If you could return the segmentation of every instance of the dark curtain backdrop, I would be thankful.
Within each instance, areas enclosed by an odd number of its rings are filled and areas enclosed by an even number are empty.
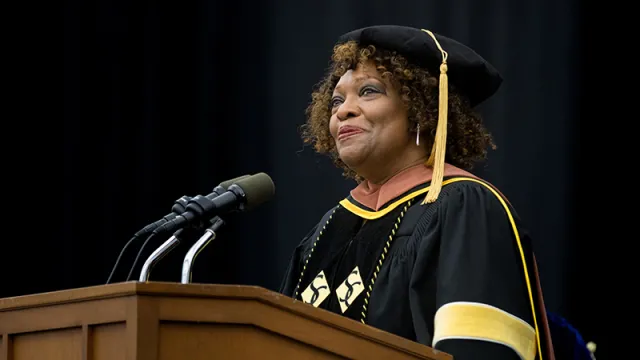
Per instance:
[[[276,184],[276,197],[253,212],[231,216],[217,239],[198,256],[193,277],[194,282],[251,284],[277,290],[293,247],[326,210],[344,197],[354,183],[344,179],[330,161],[302,144],[299,133],[312,88],[324,74],[333,43],[339,35],[354,28],[376,24],[401,24],[424,28],[453,37],[471,46],[499,69],[506,80],[497,95],[480,107],[499,147],[474,172],[497,185],[509,197],[533,235],[548,308],[568,318],[586,338],[599,344],[598,354],[606,358],[608,340],[604,331],[601,301],[589,286],[596,272],[590,264],[597,251],[580,230],[585,220],[584,202],[578,189],[586,169],[582,132],[587,99],[582,89],[585,77],[583,19],[579,1],[468,1],[266,1],[238,2],[230,1],[147,2],[115,1],[67,1],[64,12],[64,161],[62,213],[63,225],[57,236],[36,240],[41,251],[33,256],[29,272],[0,289],[0,297],[104,284],[124,243],[140,228],[170,212],[173,202],[182,195],[207,194],[221,181],[247,173],[267,172]],[[191,243],[182,244],[155,268],[150,280],[179,282],[181,259]],[[141,241],[126,252],[114,281],[124,281]],[[165,238],[156,238],[147,246],[133,274],[136,279],[143,261]]]

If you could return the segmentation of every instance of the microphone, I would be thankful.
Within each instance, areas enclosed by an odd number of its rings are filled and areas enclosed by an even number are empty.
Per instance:
[[[107,280],[106,284],[109,284],[122,257],[126,249],[138,238],[151,232],[163,224],[173,219],[177,216],[186,211],[186,207],[191,198],[188,196],[183,196],[176,200],[172,208],[172,212],[166,215],[161,219],[153,223],[149,224],[134,234],[134,235],[125,245],[121,251]],[[214,188],[212,194],[223,194],[229,186],[234,183],[250,176],[249,174],[224,181]],[[145,242],[140,250],[136,259],[136,262],[145,245],[149,241],[149,237]],[[131,273],[128,274],[127,281],[129,278]]]
[[[172,208],[172,212],[166,215],[161,219],[157,221],[146,226],[135,234],[135,236],[139,237],[147,234],[151,232],[155,229],[168,221],[173,220],[177,216],[181,214],[186,211],[187,202],[191,200],[191,197],[187,196],[184,196],[177,200]],[[229,186],[242,179],[249,177],[251,175],[244,175],[239,177],[238,177],[222,182],[217,186],[213,190],[212,194],[216,194],[218,196],[225,192]]]
[[[186,206],[186,211],[155,229],[152,234],[155,234],[174,230],[187,225],[196,220],[208,220],[214,217],[225,213],[237,211],[248,211],[271,199],[275,192],[275,186],[271,178],[265,173],[259,173],[238,181],[228,187],[227,191],[219,195],[213,193],[206,196],[199,195],[191,199]]]
[[[140,280],[144,276],[146,276],[148,280],[148,275],[153,265],[163,257],[176,246],[179,244],[179,238],[182,228],[174,233],[174,235],[163,243],[159,249],[149,256],[153,258],[146,260],[149,266],[143,270],[147,275],[145,275],[141,272]],[[212,192],[209,196],[218,196],[224,193],[228,187],[237,181],[250,177],[250,175],[245,175],[229,180],[223,182],[214,188]],[[147,238],[139,250],[127,276],[126,281],[129,281],[139,259],[147,243],[158,233],[156,228]]]

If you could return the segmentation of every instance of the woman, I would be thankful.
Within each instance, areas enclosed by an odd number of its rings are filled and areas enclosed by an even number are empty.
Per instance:
[[[475,162],[484,158],[488,147],[494,147],[491,137],[473,107],[490,97],[500,85],[501,79],[496,70],[472,50],[453,40],[426,30],[395,26],[377,26],[357,30],[342,36],[334,49],[330,71],[312,96],[304,137],[319,152],[329,154],[346,175],[359,183],[345,199],[328,211],[296,248],[281,288],[282,293],[305,302],[452,354],[457,359],[549,359],[545,315],[529,236],[505,198],[489,184],[467,172]]]

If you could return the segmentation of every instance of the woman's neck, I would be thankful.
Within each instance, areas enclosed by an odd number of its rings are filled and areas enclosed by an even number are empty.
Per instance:
[[[398,166],[386,168],[388,169],[385,173],[372,174],[368,177],[364,177],[370,184],[376,186],[380,186],[386,183],[387,181],[403,171],[407,169],[426,162],[427,160],[427,156],[421,153],[420,156],[416,156],[412,157],[409,161],[401,163]]]

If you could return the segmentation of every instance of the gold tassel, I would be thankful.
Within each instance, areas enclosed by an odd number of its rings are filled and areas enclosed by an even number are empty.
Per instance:
[[[439,90],[439,114],[435,138],[430,156],[425,165],[433,168],[432,178],[430,188],[422,204],[433,203],[438,197],[441,190],[444,174],[445,155],[447,134],[448,104],[448,91],[447,60],[448,54],[442,48],[434,35],[431,31],[422,29],[432,37],[441,53],[443,59],[440,67]]]

